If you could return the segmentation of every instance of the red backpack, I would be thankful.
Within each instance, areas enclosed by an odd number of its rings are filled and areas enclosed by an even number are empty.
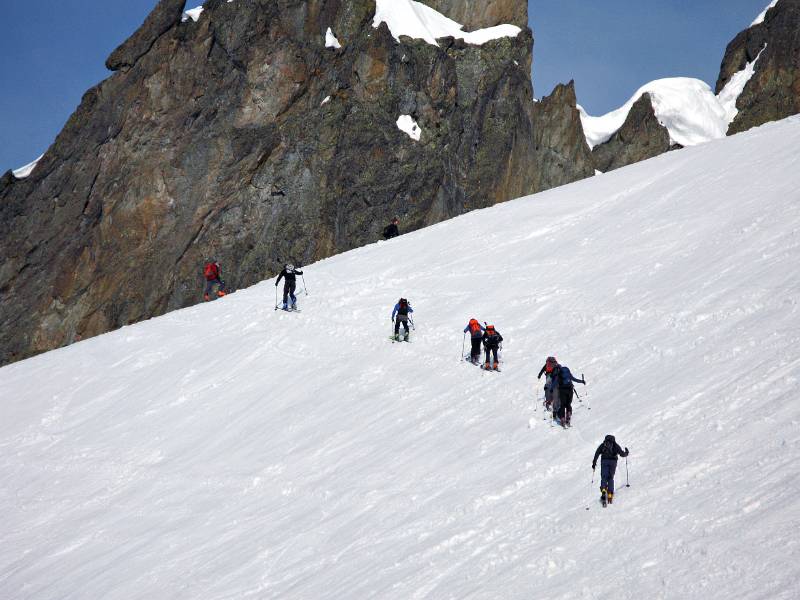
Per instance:
[[[204,275],[207,281],[211,281],[218,278],[219,274],[218,266],[214,263],[209,262],[205,264],[204,271]]]
[[[545,365],[545,370],[548,374],[552,373],[555,368],[557,364],[556,358],[554,357],[547,357]]]
[[[479,322],[475,319],[471,319],[469,322],[469,328],[472,335],[476,334],[480,331],[480,327]]]

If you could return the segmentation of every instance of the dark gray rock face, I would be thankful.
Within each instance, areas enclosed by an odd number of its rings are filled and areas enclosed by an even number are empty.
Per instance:
[[[670,143],[670,136],[668,130],[659,123],[654,111],[650,94],[644,93],[633,105],[622,127],[607,141],[594,147],[592,153],[595,168],[600,171],[605,172],[609,171],[663,154],[673,148]]]
[[[737,101],[738,114],[729,128],[728,134],[734,134],[768,122],[784,118],[800,112],[800,0],[780,0],[767,14],[764,22],[741,32],[727,47],[716,86],[718,94],[732,76],[754,60],[764,50],[755,66],[755,73],[744,89]]]
[[[527,0],[425,0],[423,3],[431,7],[455,21],[462,24],[467,31],[503,24],[512,24],[526,29],[528,23]]]
[[[536,125],[534,138],[539,167],[536,185],[537,189],[544,190],[594,175],[592,156],[586,141],[576,103],[574,81],[570,81],[567,85],[559,84],[550,95],[541,99],[534,107],[534,118]]]
[[[156,7],[150,14],[140,28],[125,42],[116,49],[109,57],[106,62],[106,67],[112,71],[133,66],[139,58],[148,52],[158,38],[180,22],[183,12],[185,0],[160,0]]]
[[[437,48],[421,41],[394,41],[385,24],[373,29],[373,0],[210,0],[198,22],[179,22],[177,2],[163,0],[140,30],[108,59],[114,75],[86,93],[82,102],[29,178],[0,184],[0,362],[6,363],[200,301],[203,260],[212,255],[222,264],[224,279],[240,288],[275,274],[283,261],[305,264],[376,240],[391,216],[400,215],[403,232],[535,191],[550,181],[568,181],[572,175],[544,176],[534,141],[537,135],[530,79],[532,40],[531,30],[478,47],[445,38]],[[410,114],[423,130],[418,143],[397,128],[396,120]],[[324,48],[324,33],[330,26],[343,45],[341,51]],[[572,171],[576,179],[586,174],[585,168]]]

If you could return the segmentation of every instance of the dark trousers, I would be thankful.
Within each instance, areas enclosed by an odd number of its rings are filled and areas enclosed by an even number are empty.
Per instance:
[[[225,292],[225,285],[223,281],[219,278],[214,279],[206,281],[205,291],[205,295],[210,295],[213,291],[215,285],[219,286],[218,287],[218,291]]]
[[[294,292],[296,288],[296,282],[285,281],[283,293],[283,304],[286,305],[287,303],[287,298],[288,296],[291,300],[292,305],[295,305],[297,300]]]
[[[558,393],[560,404],[557,416],[563,421],[569,422],[571,420],[572,412],[572,407],[571,405],[575,388],[571,387],[558,387]]]
[[[493,353],[495,363],[499,362],[498,359],[498,346],[485,346],[485,353],[486,357],[485,362],[487,363],[491,363],[490,358],[491,354]]]
[[[614,493],[614,477],[617,465],[617,460],[601,459],[601,477],[600,486],[601,492],[604,488],[608,492],[612,494]]]
[[[479,360],[481,351],[481,337],[471,337],[471,360],[474,362]]]
[[[397,315],[395,322],[394,331],[395,335],[399,334],[400,325],[402,324],[404,328],[404,334],[407,336],[409,332],[408,317],[404,315]]]

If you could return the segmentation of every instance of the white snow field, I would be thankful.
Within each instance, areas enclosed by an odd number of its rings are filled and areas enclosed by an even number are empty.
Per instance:
[[[715,142],[666,155],[572,185],[469,214],[386,242],[378,243],[305,267],[310,295],[300,294],[301,314],[275,312],[273,281],[3,368],[0,410],[0,599],[504,599],[796,599],[800,590],[800,385],[800,185],[800,118],[796,117]],[[578,386],[572,429],[553,428],[542,418],[536,374],[549,353],[588,378],[588,387]],[[462,330],[471,316],[494,323],[505,338],[501,373],[488,373],[460,360]],[[590,466],[594,450],[608,432],[631,450],[628,488],[624,460],[619,464],[615,505],[602,509]],[[412,301],[417,328],[412,343],[390,343],[390,311],[401,294]]]

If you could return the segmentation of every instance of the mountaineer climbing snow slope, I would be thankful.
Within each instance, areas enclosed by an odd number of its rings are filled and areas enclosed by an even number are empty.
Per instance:
[[[798,516],[800,291],[800,118],[792,118],[736,136],[673,153],[582,182],[487,209],[303,267],[316,288],[298,316],[274,310],[274,281],[5,367],[0,402],[0,598],[283,598],[462,598],[795,598],[800,571]],[[591,412],[576,397],[571,429],[552,428],[539,418],[542,357],[550,355],[586,376]],[[460,360],[465,315],[490,315],[505,337],[502,376],[489,375]],[[629,448],[630,488],[624,487],[620,464],[613,507],[600,508],[590,466],[597,444],[611,432]],[[416,344],[386,344],[388,309],[402,296],[414,300]]]

